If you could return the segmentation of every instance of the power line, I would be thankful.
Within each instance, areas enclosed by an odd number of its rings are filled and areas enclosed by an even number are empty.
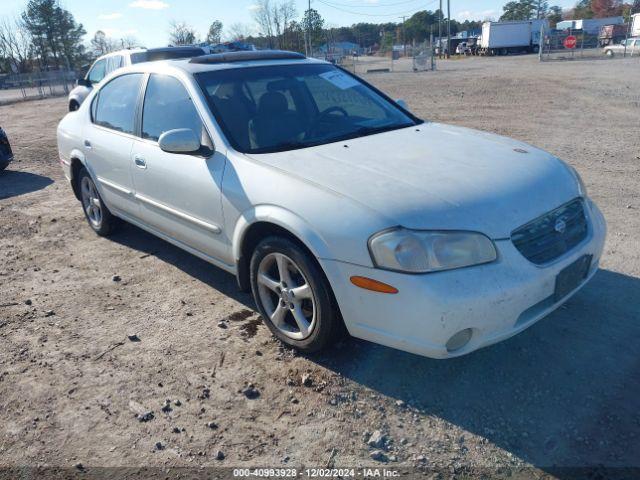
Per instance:
[[[359,12],[344,9],[331,3],[321,0],[316,0],[322,4],[343,12],[352,14],[357,16],[380,17],[386,17],[407,15],[412,15],[420,11],[424,11],[424,6],[418,9],[413,9],[409,11],[389,13],[390,14],[375,14]]]
[[[400,2],[381,4],[363,4],[359,5],[348,3],[339,3],[331,1],[331,2],[332,6],[336,6],[350,8],[382,8],[387,7],[407,4],[416,2],[422,0],[405,0]]]

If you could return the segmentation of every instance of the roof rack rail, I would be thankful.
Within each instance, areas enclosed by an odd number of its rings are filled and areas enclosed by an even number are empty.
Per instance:
[[[297,59],[299,60],[307,58],[303,54],[295,52],[279,50],[264,50],[260,51],[239,51],[211,54],[192,58],[189,63],[202,64],[226,63],[259,60],[283,60],[288,59],[293,60]]]

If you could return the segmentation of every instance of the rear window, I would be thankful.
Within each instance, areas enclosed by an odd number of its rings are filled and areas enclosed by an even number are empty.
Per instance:
[[[143,74],[127,74],[116,78],[112,80],[100,90],[93,102],[92,106],[93,122],[98,125],[117,131],[132,134],[134,133],[134,126],[135,112]]]

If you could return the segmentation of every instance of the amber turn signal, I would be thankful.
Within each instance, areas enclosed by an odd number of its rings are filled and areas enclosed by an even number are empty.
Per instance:
[[[351,283],[361,288],[381,293],[394,294],[398,293],[398,289],[394,287],[379,281],[370,278],[359,276],[351,276],[350,279]]]

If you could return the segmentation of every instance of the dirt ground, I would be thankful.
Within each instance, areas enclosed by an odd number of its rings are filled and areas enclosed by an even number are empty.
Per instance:
[[[55,126],[67,109],[64,97],[0,107],[0,123],[11,139],[17,159],[0,178],[0,466],[73,466],[81,462],[86,472],[98,466],[256,466],[348,466],[379,465],[365,441],[373,431],[382,431],[388,464],[406,472],[463,473],[471,468],[488,475],[516,471],[569,478],[575,466],[640,467],[640,133],[640,63],[639,59],[538,64],[534,56],[441,61],[436,72],[368,75],[367,79],[395,98],[403,98],[420,117],[509,135],[547,149],[576,167],[607,218],[609,231],[601,269],[591,283],[556,312],[511,340],[454,360],[432,360],[351,339],[318,356],[304,357],[280,346],[260,322],[249,295],[237,292],[234,277],[130,225],[107,240],[92,233],[58,166]],[[241,391],[252,383],[260,396],[249,400]],[[309,387],[301,384],[304,373],[310,375]]]

